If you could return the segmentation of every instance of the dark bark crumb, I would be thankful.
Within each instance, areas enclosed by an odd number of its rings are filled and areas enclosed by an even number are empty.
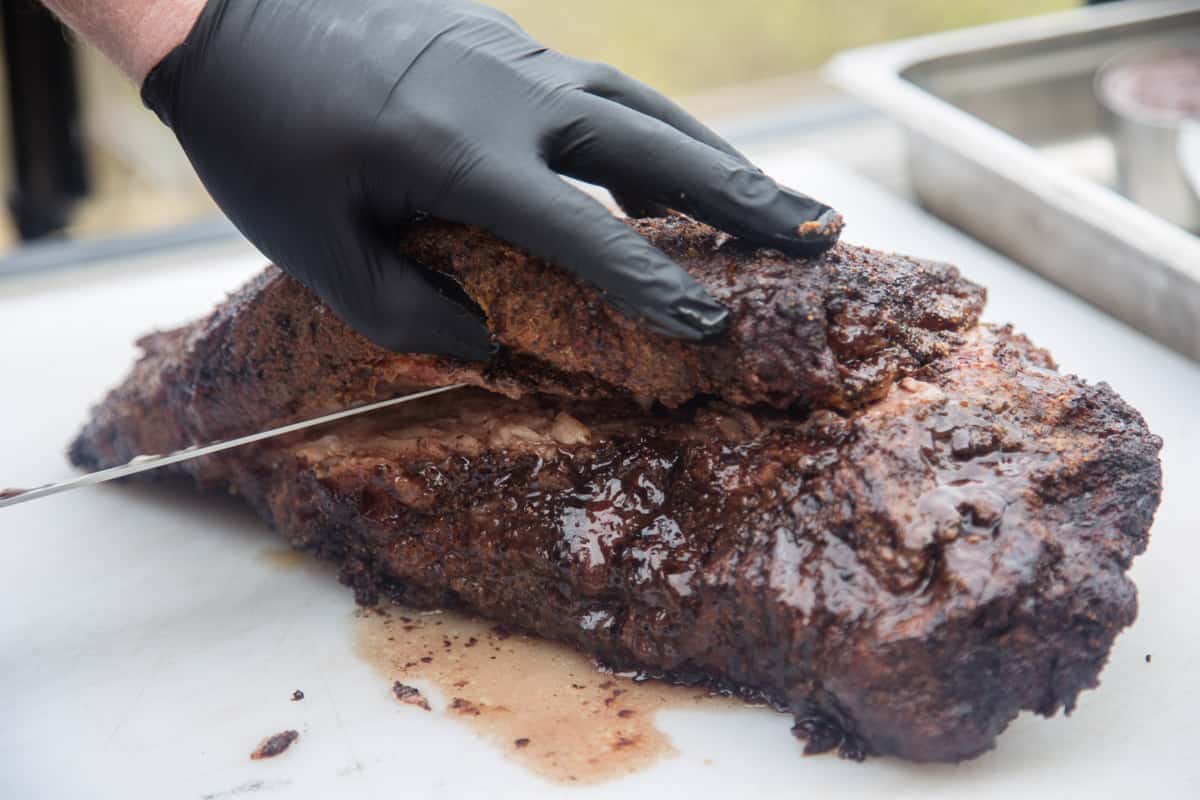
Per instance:
[[[299,733],[294,730],[288,730],[268,737],[262,741],[258,747],[249,757],[253,760],[258,760],[275,757],[287,750],[295,740],[299,738]]]
[[[476,716],[480,715],[481,711],[473,702],[457,697],[452,700],[450,709],[460,714]]]
[[[792,730],[797,737],[806,740],[804,755],[815,755],[828,752],[842,745],[844,739],[844,735],[840,728],[823,718],[817,717],[807,717],[798,720]]]
[[[305,695],[302,690],[297,689],[293,693],[291,699],[293,701],[299,701],[304,699]]]
[[[429,704],[416,687],[408,686],[398,681],[393,684],[393,693],[397,700],[403,703],[413,705],[426,711],[432,710]]]
[[[527,747],[530,743],[530,738],[519,738],[514,741],[514,746],[519,749]]]

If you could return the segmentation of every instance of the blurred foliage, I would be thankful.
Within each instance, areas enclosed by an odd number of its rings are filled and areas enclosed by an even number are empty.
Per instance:
[[[609,62],[668,93],[684,93],[817,67],[839,50],[880,41],[1080,6],[1079,0],[807,0],[555,0],[490,0],[490,4],[507,11],[541,42],[575,56]]]

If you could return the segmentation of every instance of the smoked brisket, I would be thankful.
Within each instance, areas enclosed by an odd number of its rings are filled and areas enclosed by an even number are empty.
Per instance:
[[[737,337],[658,383],[611,374],[586,342],[558,357],[540,344],[539,327],[573,338],[592,332],[614,341],[630,334],[619,318],[586,305],[585,292],[561,277],[547,297],[513,297],[535,293],[525,278],[543,267],[474,232],[442,228],[445,241],[412,244],[440,250],[513,350],[489,370],[433,358],[384,354],[345,329],[304,290],[272,270],[238,293],[206,321],[142,340],[146,355],[105,401],[70,449],[74,463],[93,469],[417,387],[466,381],[483,385],[178,466],[204,488],[235,492],[294,545],[341,562],[343,578],[367,604],[385,596],[417,606],[458,607],[581,648],[609,666],[761,697],[792,712],[809,749],[951,762],[980,755],[1023,708],[1051,716],[1096,683],[1116,635],[1136,617],[1136,593],[1125,572],[1144,547],[1160,495],[1159,440],[1111,389],[1057,373],[1048,355],[1009,329],[973,325],[982,296],[951,269],[849,248],[808,264],[730,247],[702,226],[673,222],[637,225],[713,287],[721,259],[732,261]],[[776,350],[753,331],[772,330],[794,301],[812,312],[815,328]],[[639,357],[689,359],[689,344],[667,351],[640,332],[645,345],[607,351],[635,373]],[[782,383],[760,382],[754,366],[776,361],[792,370]],[[857,369],[873,359],[881,371],[875,388],[860,392]],[[517,260],[484,276],[484,258]],[[759,276],[779,286],[758,292]],[[582,293],[560,304],[557,291]]]

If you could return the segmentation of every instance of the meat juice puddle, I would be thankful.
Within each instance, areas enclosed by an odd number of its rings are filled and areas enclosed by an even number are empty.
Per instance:
[[[356,651],[394,686],[393,701],[407,705],[413,714],[436,713],[456,718],[530,771],[551,781],[572,785],[596,784],[634,773],[676,753],[668,737],[654,723],[656,712],[666,709],[745,707],[743,702],[710,694],[701,688],[676,686],[653,680],[641,682],[600,671],[589,658],[562,644],[510,632],[487,621],[451,612],[422,612],[392,606],[379,610],[363,609],[357,612]],[[433,711],[423,710],[405,688],[413,682],[437,688],[441,698],[425,696]]]

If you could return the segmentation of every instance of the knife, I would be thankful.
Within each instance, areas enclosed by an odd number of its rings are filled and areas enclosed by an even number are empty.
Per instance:
[[[467,383],[459,383],[347,409],[309,420],[286,425],[234,439],[202,446],[195,445],[168,455],[159,456],[139,455],[126,464],[16,493],[6,497],[0,495],[0,508],[27,502],[75,489],[99,484],[220,452],[267,439],[426,398],[466,387]]]

